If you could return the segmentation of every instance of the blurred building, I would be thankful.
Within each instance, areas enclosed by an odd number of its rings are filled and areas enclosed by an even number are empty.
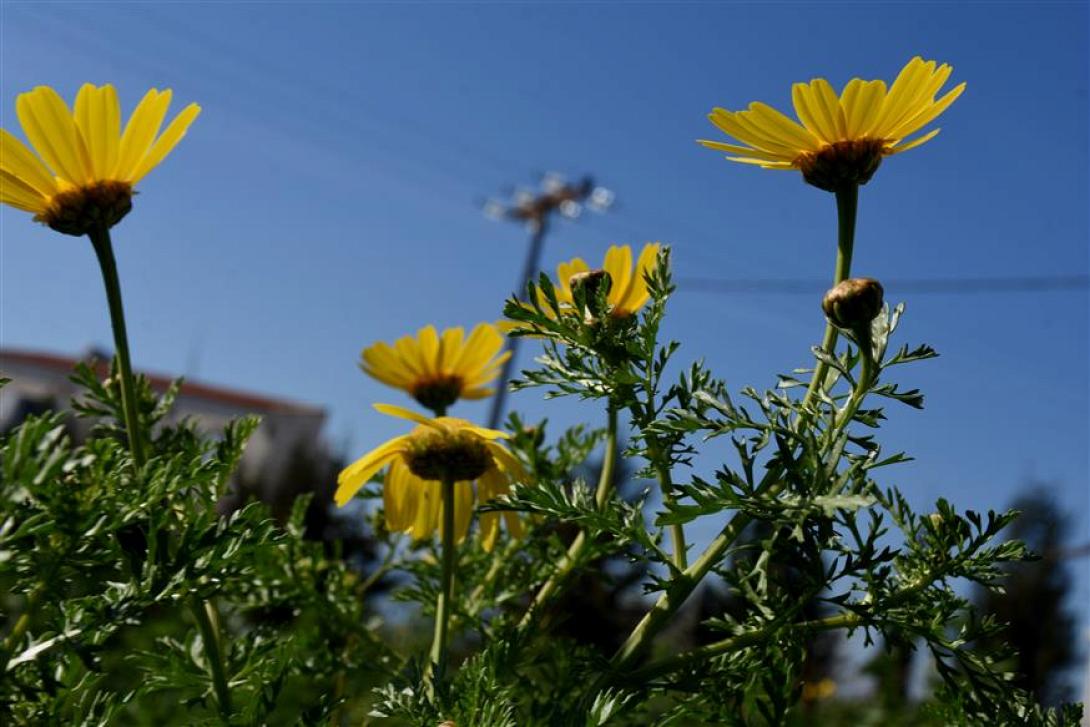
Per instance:
[[[232,419],[248,414],[258,415],[262,422],[247,444],[236,483],[273,504],[290,494],[283,489],[292,487],[287,478],[301,459],[310,462],[329,462],[330,458],[321,435],[325,417],[325,411],[318,407],[194,381],[185,381],[168,420],[189,418],[205,433],[215,435]],[[91,351],[81,359],[44,352],[0,348],[0,376],[12,379],[0,392],[0,432],[7,431],[30,415],[50,410],[70,410],[72,398],[80,392],[69,377],[80,360],[92,364],[101,377],[107,376],[109,355]],[[173,377],[145,372],[136,372],[145,376],[154,390],[161,393],[171,384]],[[77,440],[86,435],[93,423],[73,417],[68,424]]]

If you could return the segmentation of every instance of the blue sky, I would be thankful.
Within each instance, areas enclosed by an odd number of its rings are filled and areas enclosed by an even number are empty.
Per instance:
[[[611,242],[667,241],[675,246],[676,275],[733,278],[829,278],[835,243],[834,199],[790,174],[733,165],[693,141],[717,136],[705,116],[713,106],[740,108],[758,99],[788,111],[791,83],[823,75],[839,88],[852,76],[890,79],[913,54],[950,62],[969,90],[938,120],[943,132],[925,147],[888,160],[861,195],[855,271],[884,279],[1085,274],[1088,266],[1087,13],[1086,3],[663,4],[35,3],[0,4],[0,122],[15,131],[14,96],[39,84],[53,85],[70,100],[83,81],[117,85],[125,114],[149,86],[174,88],[176,109],[196,100],[205,110],[175,153],[142,183],[135,211],[114,231],[136,366],[321,404],[330,411],[330,441],[354,453],[399,431],[400,425],[369,410],[371,401],[407,402],[356,370],[359,349],[377,339],[390,340],[425,324],[464,325],[496,318],[522,263],[524,231],[483,218],[477,203],[513,183],[533,184],[535,171],[592,172],[619,197],[612,213],[557,224],[544,252],[548,270],[575,254],[598,259]],[[934,344],[943,358],[902,370],[898,381],[928,393],[926,410],[892,409],[884,435],[887,449],[905,449],[918,459],[888,475],[922,508],[944,495],[963,508],[1004,508],[1029,477],[1046,481],[1073,519],[1075,540],[1089,540],[1087,291],[977,295],[902,295],[887,285],[887,297],[909,303],[900,341]],[[98,272],[87,241],[57,235],[7,207],[0,211],[0,335],[3,345],[74,353],[111,340]],[[773,386],[776,373],[804,365],[822,330],[818,295],[716,295],[681,288],[673,301],[667,333],[684,341],[680,359],[702,358],[734,388]],[[533,392],[515,396],[515,407],[562,424],[599,414],[577,403],[546,404]],[[1086,597],[1090,563],[1072,563]],[[457,414],[483,418],[483,405],[462,405]]]

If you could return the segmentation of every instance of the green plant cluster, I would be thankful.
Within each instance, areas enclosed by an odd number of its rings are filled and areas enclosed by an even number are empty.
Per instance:
[[[250,416],[231,423],[216,439],[200,434],[192,422],[166,423],[178,386],[156,398],[143,378],[137,380],[140,419],[151,456],[136,469],[118,422],[125,420],[115,375],[101,382],[89,366],[81,366],[72,378],[84,388],[75,410],[98,423],[84,445],[74,445],[63,413],[29,417],[0,443],[0,580],[7,595],[2,605],[10,623],[0,649],[0,710],[5,724],[222,724],[317,723],[329,717],[353,682],[373,683],[387,651],[375,635],[358,576],[318,543],[303,539],[304,500],[299,501],[289,522],[276,524],[263,504],[253,502],[224,517],[215,508],[258,420]],[[209,658],[222,662],[222,685]]]

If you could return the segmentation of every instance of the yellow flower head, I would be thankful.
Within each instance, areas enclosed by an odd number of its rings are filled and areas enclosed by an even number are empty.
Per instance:
[[[422,405],[437,412],[443,411],[460,398],[481,400],[495,392],[486,385],[496,379],[502,365],[511,355],[509,351],[500,353],[505,339],[493,324],[479,323],[466,339],[462,327],[446,329],[440,335],[432,325],[421,328],[416,337],[404,336],[391,346],[381,341],[363,350],[360,365],[367,374],[391,386],[407,391]]]
[[[398,406],[376,404],[375,408],[382,413],[410,420],[419,424],[408,434],[391,439],[347,467],[339,474],[335,500],[338,506],[344,506],[371,477],[383,468],[387,468],[383,488],[386,524],[391,531],[408,533],[416,540],[428,538],[437,530],[442,516],[441,480],[448,479],[455,481],[455,537],[460,542],[467,535],[475,500],[486,502],[509,492],[512,481],[525,480],[526,474],[519,461],[496,440],[509,436],[504,432],[475,426],[466,420],[450,417],[428,418]],[[482,545],[490,551],[498,538],[501,516],[512,536],[521,537],[524,528],[517,515],[511,512],[486,512],[481,515]]]
[[[967,84],[961,83],[936,101],[936,96],[951,74],[953,68],[946,64],[936,67],[936,61],[925,61],[917,56],[907,63],[888,90],[883,80],[851,79],[838,97],[831,85],[822,77],[794,85],[791,93],[800,124],[762,102],[751,103],[748,110],[735,112],[716,107],[709,116],[712,123],[744,145],[702,140],[703,146],[737,155],[727,159],[773,169],[799,169],[808,183],[829,191],[836,191],[848,185],[865,184],[877,169],[883,157],[909,150],[927,142],[939,133],[939,129],[908,139],[936,118],[961,95]]]
[[[73,113],[55,90],[44,85],[17,96],[16,112],[34,153],[8,131],[0,128],[0,202],[34,214],[34,219],[64,234],[83,235],[96,226],[108,228],[120,221],[131,208],[132,188],[170,153],[201,110],[197,104],[189,104],[159,135],[173,92],[151,89],[138,104],[122,134],[120,108],[117,93],[111,84],[99,87],[86,83],[78,92]]]
[[[655,270],[661,243],[649,243],[644,246],[634,267],[632,250],[629,245],[611,246],[606,253],[601,269],[593,271],[581,257],[558,264],[554,290],[560,310],[554,311],[545,296],[539,290],[538,301],[544,311],[553,318],[559,315],[582,314],[576,310],[572,287],[573,278],[580,284],[596,286],[605,284],[610,287],[606,297],[610,317],[617,319],[627,318],[637,313],[650,297],[644,276]],[[512,321],[504,324],[509,329],[524,328],[522,323]],[[608,282],[597,275],[600,271],[608,274]]]

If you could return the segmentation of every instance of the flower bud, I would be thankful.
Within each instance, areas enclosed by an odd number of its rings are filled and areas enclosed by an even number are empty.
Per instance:
[[[882,285],[874,278],[852,278],[843,281],[826,293],[822,302],[822,307],[830,322],[839,328],[854,331],[861,330],[866,331],[875,317],[881,312],[884,301],[884,293]]]
[[[577,273],[571,276],[568,282],[572,297],[577,306],[582,306],[585,319],[589,324],[608,311],[598,310],[598,301],[600,295],[608,296],[612,287],[612,276],[602,268],[590,271]]]

